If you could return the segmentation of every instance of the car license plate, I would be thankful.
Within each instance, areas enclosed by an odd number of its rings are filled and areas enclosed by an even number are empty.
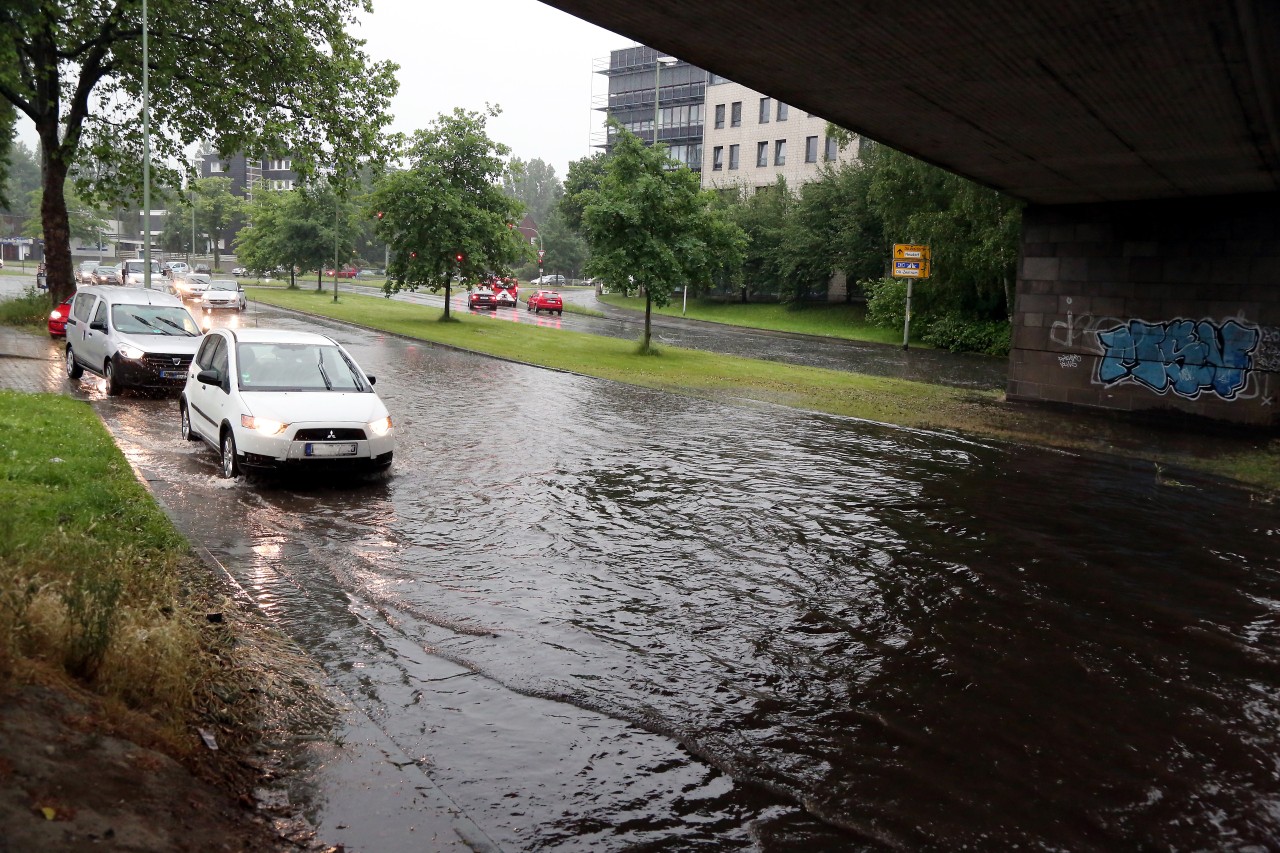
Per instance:
[[[355,456],[357,452],[357,443],[329,443],[317,444],[309,443],[305,445],[305,455],[309,457]]]
[[[185,371],[160,370],[160,377],[163,379],[170,379],[181,378],[185,376]]]

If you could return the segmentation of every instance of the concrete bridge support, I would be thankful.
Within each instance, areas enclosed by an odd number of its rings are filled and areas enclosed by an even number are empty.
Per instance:
[[[1025,211],[1007,395],[1010,399],[1155,414],[1194,416],[1267,428],[1280,427],[1280,194],[1259,194],[1201,199],[1081,205],[1033,205]]]

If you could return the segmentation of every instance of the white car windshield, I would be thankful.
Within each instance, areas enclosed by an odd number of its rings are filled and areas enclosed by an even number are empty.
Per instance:
[[[113,325],[117,331],[130,334],[163,335],[187,337],[200,336],[202,332],[189,313],[183,308],[173,306],[134,304],[120,304],[113,307],[112,314]]]
[[[209,286],[207,290],[224,291],[238,291],[238,284],[233,281],[214,280]]]
[[[236,347],[239,388],[245,391],[303,391],[372,392],[372,388],[364,379],[357,367],[337,346],[329,344],[258,342],[239,342]]]

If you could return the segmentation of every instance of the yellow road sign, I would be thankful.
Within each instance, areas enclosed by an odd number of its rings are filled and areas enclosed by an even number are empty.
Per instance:
[[[895,260],[902,259],[913,260],[930,260],[931,256],[930,247],[926,245],[908,244],[895,244],[893,256]]]

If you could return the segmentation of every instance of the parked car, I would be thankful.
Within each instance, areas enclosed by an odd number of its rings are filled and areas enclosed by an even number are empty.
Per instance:
[[[170,261],[162,264],[161,268],[163,275],[168,278],[172,278],[176,275],[184,274],[190,271],[190,267],[187,263],[180,261]]]
[[[93,274],[99,265],[99,261],[82,261],[78,266],[75,277],[78,284],[93,284]]]
[[[497,304],[496,297],[491,289],[480,287],[469,291],[467,297],[467,305],[468,309],[484,308],[489,309],[497,309]]]
[[[530,281],[530,285],[535,286],[545,286],[549,285],[564,286],[566,282],[564,275],[554,274],[549,274],[535,278]]]
[[[243,267],[237,267],[232,269],[232,275],[236,277],[243,277],[248,275],[248,270]]]
[[[145,271],[147,266],[143,259],[130,259],[120,262],[116,267],[116,283],[122,286],[145,287],[146,283]],[[159,262],[152,261],[150,265],[151,278],[153,283],[161,278]]]
[[[66,372],[69,379],[80,379],[85,369],[106,379],[106,394],[117,395],[126,387],[165,388],[181,387],[186,378],[186,369],[200,343],[202,332],[194,317],[177,297],[160,291],[117,286],[88,286],[80,289],[74,297],[66,326]]]
[[[346,350],[326,335],[291,330],[218,328],[207,333],[188,372],[179,403],[182,436],[189,441],[203,440],[220,453],[222,476],[232,479],[247,468],[316,468],[332,466],[383,471],[393,463],[394,433],[391,417],[373,387],[376,378],[365,374]]]
[[[117,280],[117,272],[115,266],[98,265],[94,270],[91,279],[87,284],[100,285],[106,285],[115,284]]]
[[[196,263],[192,272],[212,276],[212,271],[208,264],[201,263]]]
[[[559,293],[547,290],[538,290],[527,301],[527,310],[532,311],[536,314],[544,310],[562,315],[563,311],[563,302]]]
[[[70,312],[73,296],[67,299],[50,312],[47,325],[48,331],[51,338],[65,337],[66,322]]]
[[[237,281],[229,279],[215,279],[204,289],[201,301],[201,306],[204,312],[208,313],[216,309],[230,309],[243,312],[247,306],[247,300],[243,288]]]

